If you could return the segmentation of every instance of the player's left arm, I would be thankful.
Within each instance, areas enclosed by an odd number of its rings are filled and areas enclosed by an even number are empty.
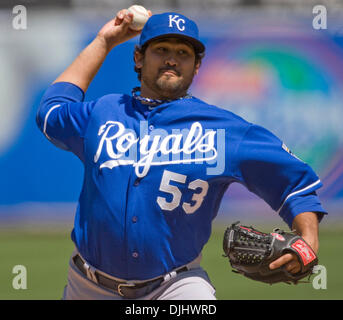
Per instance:
[[[319,218],[317,213],[313,212],[304,212],[297,215],[294,219],[292,225],[292,229],[306,241],[308,245],[310,245],[314,252],[317,253],[319,248]],[[296,273],[301,270],[301,266],[299,261],[295,254],[287,253],[271,263],[269,267],[271,269],[275,269],[285,265],[286,270],[292,273]]]
[[[322,206],[319,198],[316,192],[323,184],[311,167],[292,154],[279,138],[264,128],[253,124],[246,132],[239,146],[236,150],[237,168],[235,175],[249,190],[257,195],[264,200],[275,210],[291,229],[296,231],[312,248],[315,253],[317,253],[319,244],[318,235],[318,224],[327,212]],[[296,273],[301,270],[299,261],[295,254],[287,253],[270,264],[270,269],[275,269],[285,265],[286,269],[292,273]]]

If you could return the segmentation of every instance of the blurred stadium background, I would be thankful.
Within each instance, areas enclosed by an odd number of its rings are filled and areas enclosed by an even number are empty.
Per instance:
[[[0,299],[60,299],[65,284],[68,260],[73,247],[70,238],[76,204],[81,187],[83,170],[80,162],[76,157],[51,145],[38,130],[35,123],[35,114],[44,90],[72,61],[93,38],[102,25],[119,10],[138,3],[155,12],[176,11],[193,17],[198,23],[202,40],[206,43],[207,51],[200,71],[191,88],[192,94],[204,100],[235,112],[248,120],[264,126],[280,137],[295,154],[313,167],[325,185],[318,193],[330,215],[321,222],[321,238],[320,261],[327,269],[328,285],[326,290],[316,290],[309,284],[298,286],[277,285],[272,287],[255,283],[231,273],[229,266],[221,257],[221,237],[227,224],[239,220],[268,231],[272,226],[287,227],[277,214],[259,199],[238,185],[230,187],[224,198],[217,218],[214,223],[214,233],[204,252],[204,264],[217,289],[219,299],[343,299],[343,282],[340,272],[342,268],[343,194],[343,5],[342,1],[282,0],[181,0],[140,1],[116,0],[50,0],[20,1],[27,8],[27,30],[15,30],[11,24],[16,15],[12,10],[19,3],[11,0],[0,0],[0,7],[0,213]],[[131,88],[139,84],[134,69],[132,54],[136,38],[111,52],[86,94],[87,101],[111,92],[130,93]],[[13,265],[26,265],[28,274],[28,290],[16,290],[12,288]],[[313,29],[314,5],[323,4],[327,10],[327,29]]]

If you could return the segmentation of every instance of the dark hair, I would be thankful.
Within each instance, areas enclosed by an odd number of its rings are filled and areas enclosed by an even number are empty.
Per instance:
[[[147,48],[148,44],[143,45],[142,47],[138,45],[135,46],[134,55],[134,57],[136,52],[137,52],[143,55],[143,57]],[[202,60],[205,55],[205,52],[201,52],[201,53],[195,51],[195,64],[200,63],[200,66],[202,61]],[[137,74],[138,80],[141,81],[141,69],[136,67],[136,64],[134,67],[134,70]],[[135,60],[134,61],[135,63]]]

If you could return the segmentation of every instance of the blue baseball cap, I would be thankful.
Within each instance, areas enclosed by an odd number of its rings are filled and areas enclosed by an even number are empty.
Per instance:
[[[171,37],[184,39],[193,45],[194,48],[197,53],[201,53],[205,51],[205,47],[203,43],[199,40],[199,33],[198,28],[195,22],[183,15],[173,12],[167,12],[165,13],[152,15],[145,24],[140,36],[139,44],[141,47],[147,44],[151,41],[156,40],[162,38],[166,38]]]

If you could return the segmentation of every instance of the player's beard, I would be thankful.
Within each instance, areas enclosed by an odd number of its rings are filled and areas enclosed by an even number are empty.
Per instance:
[[[158,74],[154,78],[151,74],[145,73],[142,69],[142,83],[148,87],[152,90],[158,95],[160,99],[176,99],[183,96],[187,94],[187,91],[191,84],[193,80],[194,76],[194,72],[188,75],[182,75],[177,71],[171,68],[164,68],[159,70]],[[167,75],[163,73],[167,70],[173,70],[177,75]]]

